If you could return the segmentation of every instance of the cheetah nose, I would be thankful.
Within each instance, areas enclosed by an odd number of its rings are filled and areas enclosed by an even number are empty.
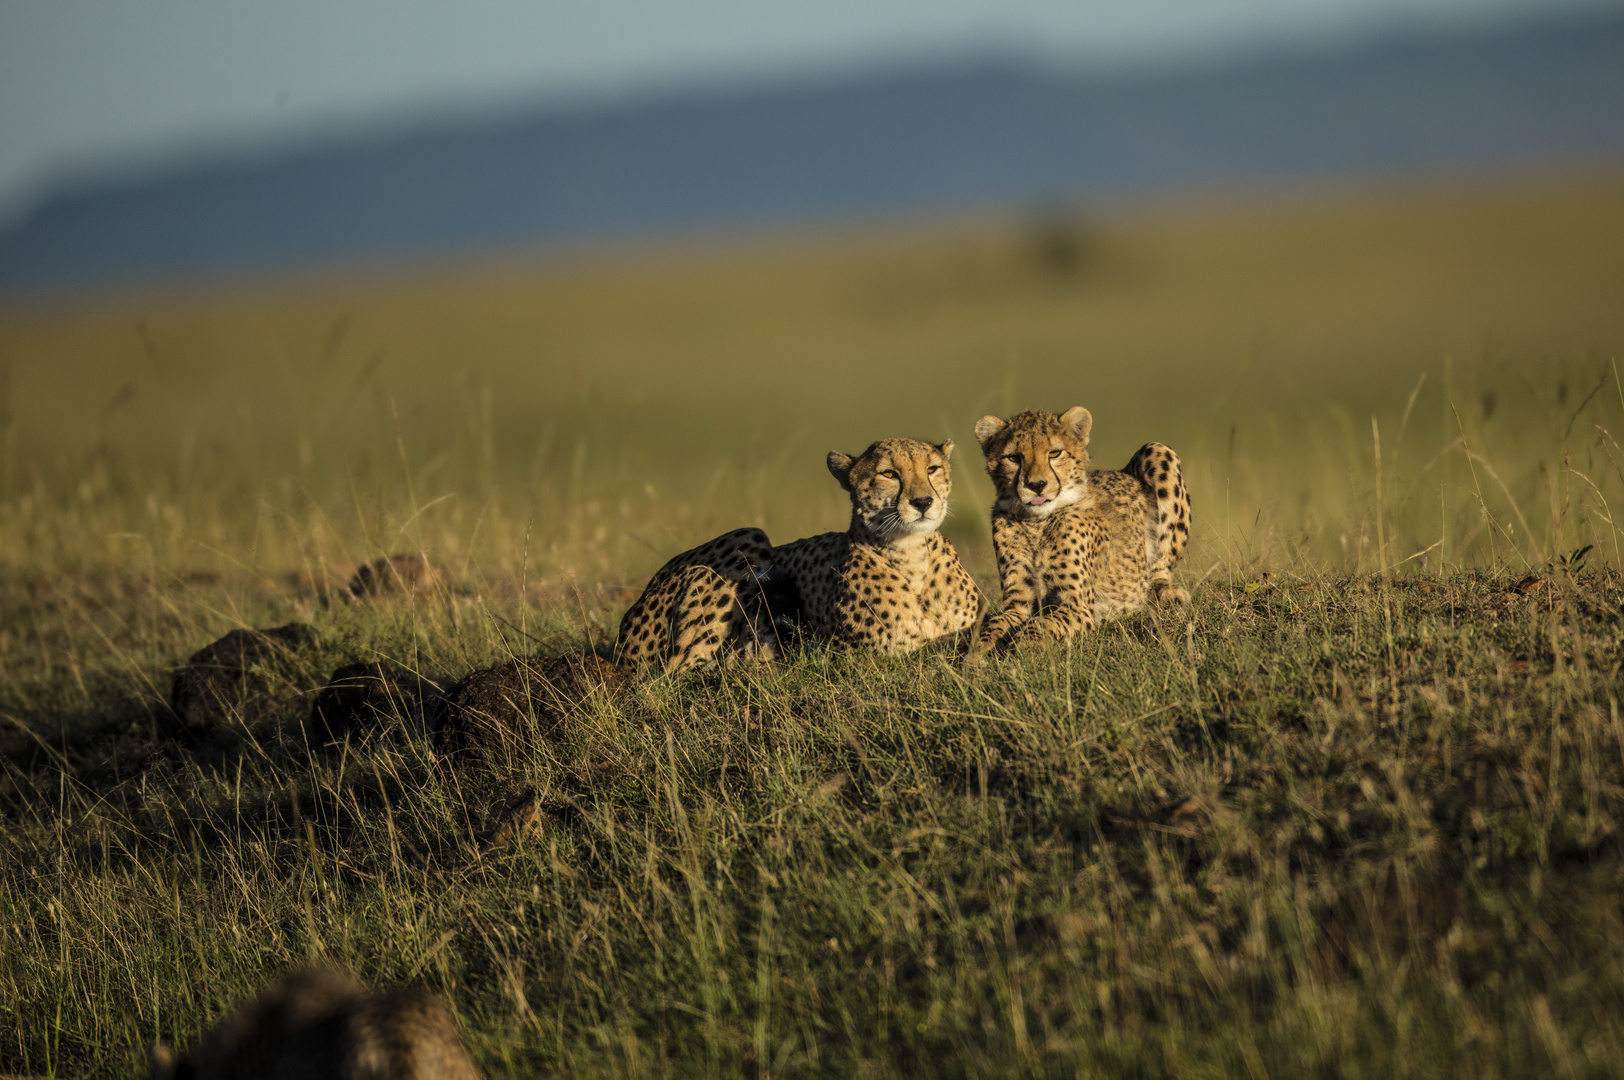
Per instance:
[[[1036,479],[1029,479],[1026,483],[1026,487],[1035,493],[1041,493],[1045,488],[1047,484],[1046,480]]]
[[[922,513],[927,512],[933,504],[935,498],[928,496],[914,498],[909,500],[910,504]]]

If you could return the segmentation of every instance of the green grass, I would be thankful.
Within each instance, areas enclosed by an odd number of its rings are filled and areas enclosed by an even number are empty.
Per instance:
[[[0,1011],[0,1074],[130,1075],[155,1037],[183,1043],[286,967],[325,957],[380,983],[422,978],[445,994],[487,1075],[1595,1075],[1624,1059],[1624,915],[1618,830],[1624,819],[1624,583],[1613,511],[1624,499],[1623,405],[1613,358],[1624,339],[1624,187],[1596,177],[1538,185],[1100,219],[1083,273],[1055,276],[1003,225],[498,273],[481,277],[146,297],[7,313],[0,328]],[[941,651],[892,660],[806,649],[781,664],[643,681],[626,698],[585,700],[559,728],[485,772],[437,772],[420,712],[375,741],[313,755],[301,733],[311,694],[342,663],[386,657],[442,685],[514,655],[607,648],[629,594],[668,555],[723,528],[758,522],[783,539],[844,523],[822,452],[898,433],[960,439],[951,533],[990,592],[986,486],[968,426],[980,412],[1078,403],[1094,409],[1100,463],[1118,464],[1151,436],[1182,452],[1195,506],[1188,613],[1137,616],[1065,646],[967,669]],[[318,642],[275,676],[269,713],[183,745],[164,736],[172,669],[226,630],[298,618],[316,626]],[[444,560],[458,583],[448,595],[323,607],[311,586],[379,553],[407,549]],[[545,828],[513,849],[481,855],[477,839],[493,801],[524,787],[540,792]]]
[[[152,688],[126,682],[27,669],[13,643],[7,713],[77,719],[70,736],[11,749],[4,795],[4,1068],[20,1073],[127,1074],[155,1036],[189,1042],[201,1025],[287,966],[324,956],[382,982],[422,977],[448,994],[482,1065],[493,1075],[757,1074],[994,1075],[1029,1073],[1425,1075],[1607,1072],[1624,1049],[1624,920],[1616,830],[1624,812],[1624,733],[1617,709],[1624,583],[1613,573],[1553,576],[1526,597],[1484,574],[1403,581],[1279,578],[1257,590],[1211,582],[1198,591],[1190,622],[1134,618],[1080,642],[965,675],[943,654],[887,660],[810,651],[781,666],[646,683],[627,701],[591,704],[492,777],[436,778],[417,716],[394,739],[314,759],[300,744],[298,699],[254,730],[218,736],[197,756],[158,743]],[[495,616],[518,619],[517,605],[463,598],[446,607],[328,612],[322,644],[287,689],[308,690],[342,660],[387,655],[444,680],[519,647]],[[186,586],[160,583],[116,597],[5,598],[39,644],[75,631],[89,603],[128,679],[208,635]],[[495,795],[533,785],[550,811],[542,835],[482,858],[474,838]],[[585,644],[572,616],[533,627],[549,649]],[[283,596],[238,597],[252,622],[286,614]],[[586,618],[601,629],[612,610],[587,601]]]

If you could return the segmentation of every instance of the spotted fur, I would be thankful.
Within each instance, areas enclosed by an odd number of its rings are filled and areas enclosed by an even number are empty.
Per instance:
[[[827,467],[851,497],[850,528],[773,547],[761,529],[738,529],[673,558],[654,575],[643,595],[622,618],[617,645],[618,660],[627,665],[656,665],[671,673],[734,657],[776,658],[782,633],[793,630],[843,646],[899,655],[973,627],[980,612],[980,595],[951,545],[938,531],[951,489],[951,440],[937,446],[908,438],[877,441],[857,457],[830,452]]]
[[[991,415],[980,418],[975,427],[997,495],[992,512],[992,534],[1003,594],[1003,608],[983,621],[973,650],[978,654],[1093,631],[1100,621],[1155,603],[1184,603],[1189,594],[1173,584],[1172,573],[1183,556],[1189,533],[1190,505],[1177,454],[1160,443],[1146,443],[1122,471],[1090,470],[1088,443],[1093,417],[1079,405],[1058,416],[1043,410],[1026,411],[1005,421]]]

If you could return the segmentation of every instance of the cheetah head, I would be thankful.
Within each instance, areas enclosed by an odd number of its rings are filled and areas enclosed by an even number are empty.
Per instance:
[[[1076,405],[1058,416],[1043,410],[1028,410],[1005,420],[989,415],[977,421],[974,430],[987,461],[987,468],[997,490],[997,506],[1006,512],[1028,517],[1044,517],[1060,507],[1078,502],[1086,495],[1090,457],[1087,449],[1092,422],[1090,411]]]
[[[874,443],[857,458],[832,450],[826,459],[830,471],[851,496],[854,520],[883,540],[922,535],[937,529],[945,516],[951,485],[949,461],[954,445],[950,439],[939,446],[911,439],[886,439]]]

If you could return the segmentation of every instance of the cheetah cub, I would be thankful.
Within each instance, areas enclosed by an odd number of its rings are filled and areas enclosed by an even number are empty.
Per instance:
[[[972,652],[977,655],[1094,630],[1099,621],[1139,609],[1147,603],[1188,602],[1188,594],[1171,580],[1188,540],[1190,506],[1177,455],[1162,443],[1146,443],[1122,471],[1089,470],[1088,443],[1093,417],[1079,405],[1059,415],[1032,409],[1005,420],[985,415],[974,425],[997,495],[992,512],[992,535],[1005,604],[982,623]]]
[[[377,993],[367,991],[348,976],[329,968],[295,971],[217,1024],[192,1051],[180,1056],[162,1042],[153,1047],[150,1076],[157,1080],[479,1080],[455,1025],[441,1001],[427,990],[413,988]]]
[[[616,655],[624,665],[658,665],[668,672],[681,672],[715,660],[744,656],[776,658],[779,631],[794,628],[841,646],[901,654],[972,628],[980,613],[980,594],[951,545],[939,532],[951,487],[951,440],[936,446],[907,438],[878,441],[857,457],[831,451],[826,465],[851,499],[850,528],[774,547],[761,529],[738,529],[673,558],[655,574],[641,598],[627,611],[620,624]]]

